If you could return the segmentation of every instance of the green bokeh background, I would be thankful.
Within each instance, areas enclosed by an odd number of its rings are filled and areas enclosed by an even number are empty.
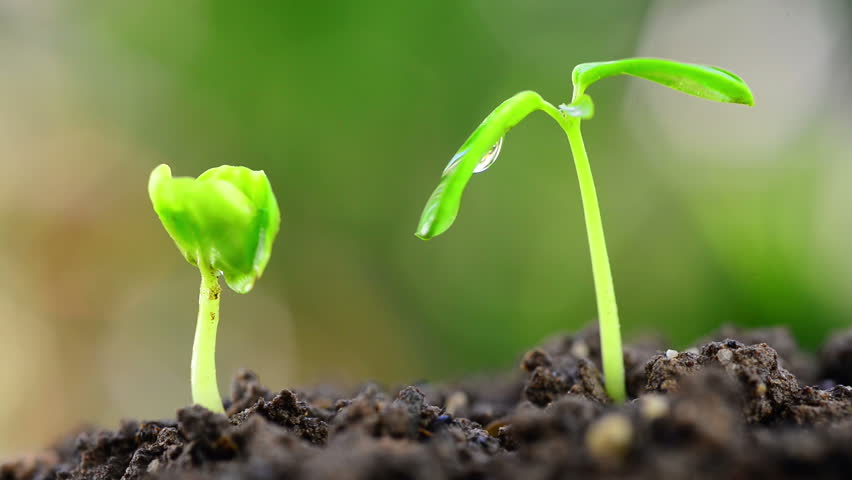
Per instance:
[[[594,294],[576,178],[564,134],[542,114],[530,117],[507,136],[500,159],[488,172],[472,179],[458,221],[446,235],[425,243],[412,236],[420,211],[451,155],[492,108],[519,90],[534,89],[554,104],[569,100],[571,67],[582,62],[647,54],[718,65],[742,75],[755,91],[756,108],[713,104],[630,79],[605,80],[591,89],[598,113],[583,126],[601,201],[623,326],[628,339],[647,331],[661,332],[676,349],[725,323],[789,326],[804,345],[815,349],[830,330],[848,326],[852,317],[851,213],[850,14],[845,1],[745,1],[531,1],[325,2],[192,0],[26,2],[0,1],[0,177],[0,453],[33,450],[84,421],[114,427],[120,417],[166,417],[189,401],[188,373],[198,279],[159,225],[146,196],[147,175],[157,163],[169,163],[176,175],[197,175],[213,165],[238,164],[267,171],[283,210],[282,229],[265,276],[250,295],[224,294],[219,346],[219,375],[223,391],[236,368],[251,367],[273,388],[372,379],[387,383],[446,378],[509,367],[523,350],[555,332],[580,328],[595,320]]]

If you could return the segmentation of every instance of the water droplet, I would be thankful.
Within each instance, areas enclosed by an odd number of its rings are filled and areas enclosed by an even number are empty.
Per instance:
[[[488,169],[496,160],[502,148],[503,138],[501,137],[495,145],[482,157],[473,171],[473,173],[480,173]],[[470,148],[458,152],[454,155],[445,168],[443,172],[445,174],[449,172],[453,168],[454,168],[464,155],[466,155]]]
[[[500,153],[502,147],[503,141],[503,136],[498,141],[482,158],[477,165],[473,171],[473,173],[480,173],[486,171],[496,160]]]

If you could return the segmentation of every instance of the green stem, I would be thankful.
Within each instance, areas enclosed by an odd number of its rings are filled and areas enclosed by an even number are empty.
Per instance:
[[[598,310],[603,371],[606,391],[615,402],[622,403],[626,398],[624,368],[620,328],[612,276],[607,251],[599,205],[590,165],[580,129],[581,120],[569,118],[559,122],[567,135],[573,155],[578,176],[589,243]]]
[[[217,274],[210,266],[203,265],[199,261],[199,268],[201,275],[201,282],[199,298],[199,308],[191,364],[191,383],[193,403],[200,405],[214,412],[223,413],[224,410],[217,383],[215,360],[215,351],[221,290]]]

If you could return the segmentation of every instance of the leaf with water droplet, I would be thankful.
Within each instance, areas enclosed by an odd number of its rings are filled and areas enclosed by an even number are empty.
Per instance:
[[[474,174],[486,171],[496,160],[501,150],[503,141],[503,136],[498,141],[479,161],[473,171]],[[464,150],[456,153],[448,163],[443,172],[444,175],[454,168],[459,161],[467,154],[468,150]]]
[[[587,87],[600,79],[617,75],[629,75],[645,79],[688,94],[713,101],[744,104],[750,106],[754,104],[753,96],[747,84],[738,76],[728,71],[716,67],[678,62],[654,58],[632,58],[614,61],[578,64],[573,70],[572,77],[575,100],[584,93]]]
[[[505,101],[492,111],[464,143],[445,168],[440,182],[425,206],[416,233],[419,238],[429,239],[442,233],[450,227],[456,218],[464,189],[473,174],[486,170],[496,159],[502,147],[502,139],[507,132],[532,112],[543,109],[548,105],[537,92],[523,91]]]

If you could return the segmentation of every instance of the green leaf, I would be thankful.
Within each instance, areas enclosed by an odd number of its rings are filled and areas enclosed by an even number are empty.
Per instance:
[[[544,109],[546,104],[539,94],[531,91],[523,91],[505,101],[493,110],[470,136],[452,158],[444,171],[440,182],[427,202],[423,212],[415,235],[425,240],[432,238],[446,231],[453,223],[458,213],[463,192],[477,165],[498,143],[509,130],[534,111]]]
[[[264,172],[236,166],[221,166],[208,170],[196,179],[185,177],[172,177],[170,167],[164,164],[154,169],[149,180],[149,194],[155,211],[182,254],[193,265],[210,266],[222,273],[229,287],[240,294],[251,290],[257,278],[261,276],[270,258],[272,243],[278,232],[280,223],[280,212],[269,182]]]
[[[591,84],[603,78],[624,74],[646,79],[676,90],[705,99],[721,102],[743,104],[751,106],[755,103],[750,89],[742,79],[732,73],[717,67],[683,63],[668,60],[652,58],[633,58],[606,62],[585,63],[578,65],[573,69],[572,78],[574,86],[574,99],[579,98]]]

